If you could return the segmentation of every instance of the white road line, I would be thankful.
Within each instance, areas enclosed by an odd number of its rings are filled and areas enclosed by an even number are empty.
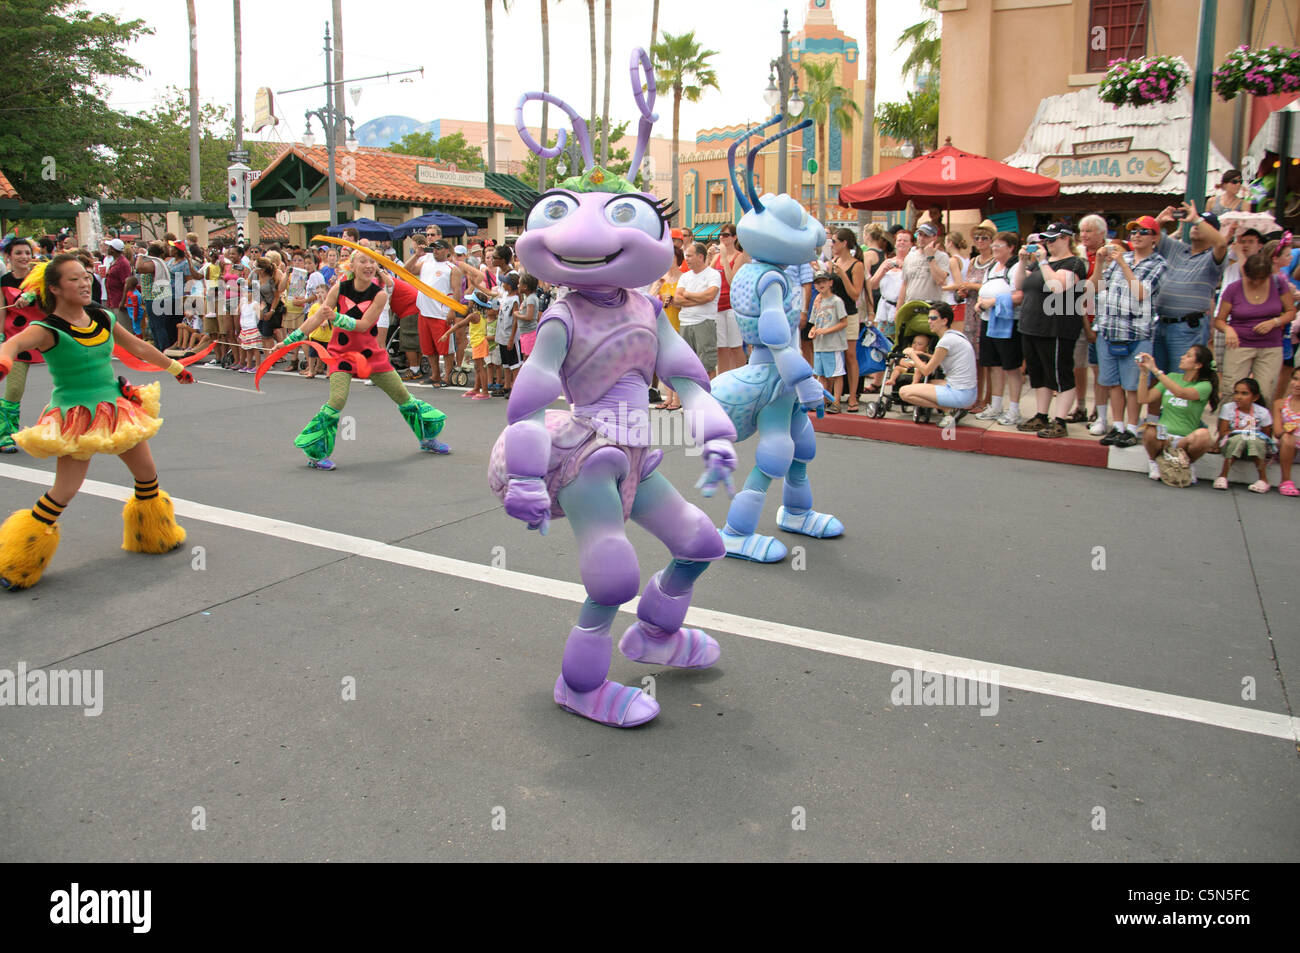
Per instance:
[[[1100,681],[1016,667],[857,638],[697,607],[687,614],[687,622],[697,627],[863,661],[946,674],[964,671],[995,672],[1002,687],[1194,722],[1300,743],[1300,718]],[[585,601],[585,590],[577,584],[390,545],[379,541],[174,498],[178,516],[485,584],[577,603]],[[0,476],[45,486],[53,485],[52,473],[0,462]],[[125,502],[132,489],[88,479],[81,493]],[[635,612],[634,602],[625,610]]]

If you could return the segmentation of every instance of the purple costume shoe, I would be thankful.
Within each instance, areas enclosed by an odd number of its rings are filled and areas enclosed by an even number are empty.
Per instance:
[[[686,501],[657,469],[663,453],[652,446],[647,389],[656,374],[677,390],[687,411],[688,438],[703,448],[704,475],[700,485],[706,496],[729,484],[735,466],[734,425],[709,392],[709,379],[695,353],[670,326],[658,301],[625,289],[647,285],[665,273],[674,260],[666,205],[595,164],[586,125],[573,108],[548,93],[527,93],[515,109],[520,138],[536,153],[552,158],[565,149],[564,129],[556,146],[546,150],[532,139],[523,120],[524,104],[541,98],[568,114],[585,159],[585,170],[542,195],[530,212],[516,251],[530,275],[572,290],[540,319],[533,352],[515,379],[507,410],[508,425],[493,448],[487,479],[509,515],[544,533],[550,519],[568,518],[578,543],[580,573],[588,598],[567,640],[553,699],[566,710],[609,726],[630,727],[648,722],[660,712],[658,703],[644,692],[608,679],[612,650],[611,626],[620,606],[636,596],[642,575],[624,525],[631,518],[661,540],[671,554],[670,564],[647,583],[638,608],[638,622],[621,637],[620,650],[630,659],[660,665],[703,667],[718,661],[719,645],[698,629],[682,628],[696,578],[726,551],[708,515]],[[629,71],[642,118],[631,168],[639,168],[653,125],[654,80],[647,55],[636,50]],[[547,410],[561,393],[571,402],[572,410]]]

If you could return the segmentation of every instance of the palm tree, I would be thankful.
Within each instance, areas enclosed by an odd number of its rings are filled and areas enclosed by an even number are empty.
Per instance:
[[[487,170],[493,172],[497,172],[495,149],[494,88],[494,55],[493,0],[484,0],[485,8],[486,59],[487,81]],[[508,14],[510,7],[510,0],[502,0],[504,9]]]
[[[833,60],[820,64],[806,61],[803,65],[806,79],[806,89],[804,93],[805,110],[804,115],[813,120],[817,129],[818,189],[819,220],[825,222],[826,208],[827,124],[832,123],[842,131],[850,129],[854,114],[861,115],[861,108],[851,99],[851,90],[838,84],[836,74],[839,67]]]
[[[596,34],[595,0],[587,0],[589,16],[590,53],[591,67],[591,87],[589,121],[593,123],[596,118],[598,65],[597,61]]]
[[[602,124],[602,129],[609,130],[610,88],[610,74],[612,43],[611,33],[612,15],[612,0],[605,0],[604,9],[604,78]],[[605,136],[603,140],[600,162],[602,168],[608,164],[609,154],[609,137]]]
[[[655,65],[656,83],[659,90],[671,88],[673,93],[672,152],[672,205],[678,206],[680,185],[679,180],[679,152],[680,106],[683,98],[690,102],[699,102],[705,89],[719,90],[715,71],[708,61],[717,51],[701,50],[693,31],[675,36],[665,31],[663,41],[652,46],[652,58]]]
[[[343,147],[346,140],[346,124],[341,119],[347,113],[344,98],[344,62],[342,18],[342,0],[332,0],[332,16],[334,28],[333,62],[334,88],[332,92],[332,100],[335,111],[335,147]]]
[[[549,92],[549,12],[547,0],[540,0],[542,35],[543,69],[543,92]],[[538,192],[544,192],[547,186],[548,159],[539,156]],[[548,103],[543,100],[542,109],[541,142],[543,146],[548,145]]]
[[[190,200],[195,201],[201,200],[200,189],[200,129],[198,91],[197,30],[195,0],[186,0],[190,42],[190,100],[189,107],[190,117],[189,146]]]
[[[657,41],[659,10],[659,0],[654,0],[653,4],[652,23],[652,32],[650,44],[652,50]]]
[[[904,78],[912,74],[918,79],[925,73],[936,72],[940,69],[941,39],[937,17],[927,14],[927,18],[907,28],[900,33],[894,50],[900,50],[906,45],[910,45],[911,49],[901,68],[901,73]],[[938,13],[938,0],[921,0],[922,7],[933,15]]]
[[[864,98],[861,115],[865,117],[872,117],[871,121],[864,119],[862,127],[860,170],[860,178],[866,178],[874,173],[874,149],[875,82],[876,74],[876,0],[866,0],[866,72]],[[860,231],[865,228],[869,213],[865,210],[859,210],[858,223]]]

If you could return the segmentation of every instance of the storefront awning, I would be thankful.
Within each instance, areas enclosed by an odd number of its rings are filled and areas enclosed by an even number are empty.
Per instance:
[[[710,223],[693,226],[691,230],[696,241],[709,241],[717,238],[720,233],[722,227],[722,223]]]
[[[1095,86],[1042,100],[1017,152],[1003,160],[1007,164],[1059,180],[1061,197],[1116,194],[1180,196],[1186,193],[1187,151],[1191,136],[1192,102],[1190,89],[1185,87],[1171,103],[1117,108],[1100,100]],[[1200,198],[1210,194],[1231,164],[1211,142],[1209,149],[1207,181],[1192,192]]]

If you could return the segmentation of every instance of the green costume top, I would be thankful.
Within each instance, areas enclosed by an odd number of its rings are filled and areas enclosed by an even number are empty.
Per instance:
[[[116,317],[110,312],[92,306],[85,311],[92,322],[89,327],[74,327],[64,319],[53,315],[33,323],[48,329],[53,335],[55,344],[43,353],[54,381],[54,386],[48,407],[66,412],[75,406],[82,406],[94,411],[100,402],[115,403],[120,392],[111,361],[114,346],[113,329]]]

